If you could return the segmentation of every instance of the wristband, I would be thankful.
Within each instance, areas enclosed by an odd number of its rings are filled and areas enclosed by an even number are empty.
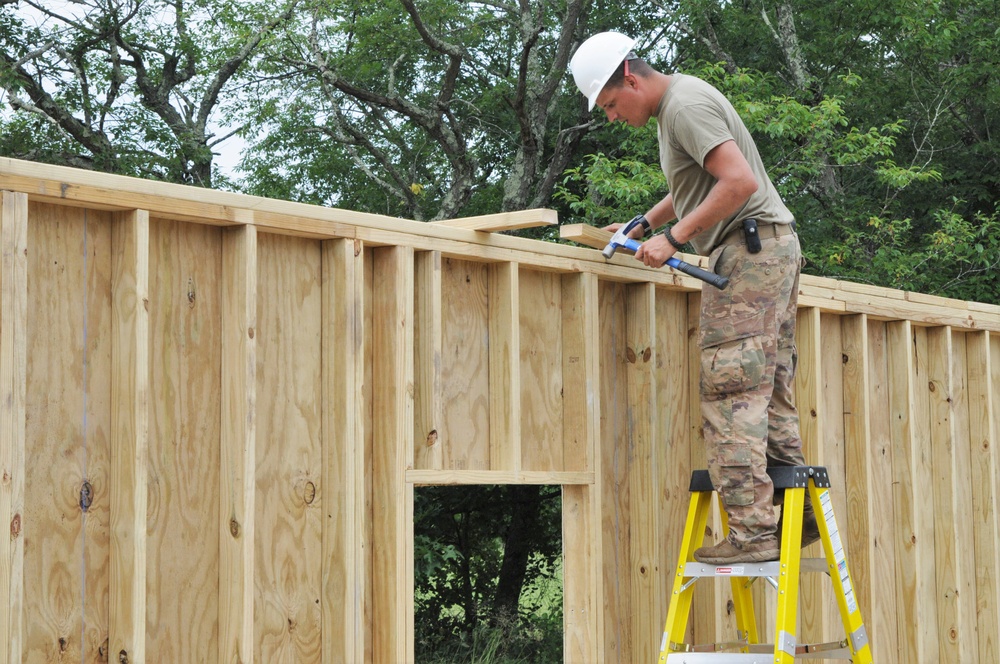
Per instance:
[[[670,227],[668,227],[664,230],[664,234],[668,241],[676,250],[680,251],[684,251],[684,245],[678,242],[672,235]]]
[[[641,227],[644,233],[639,237],[644,237],[650,231],[651,227],[649,222],[643,214],[639,214],[634,217],[628,222],[627,227],[634,228],[633,224],[638,223]]]
[[[640,225],[642,226],[644,235],[649,233],[651,229],[650,223],[644,215],[640,215]]]

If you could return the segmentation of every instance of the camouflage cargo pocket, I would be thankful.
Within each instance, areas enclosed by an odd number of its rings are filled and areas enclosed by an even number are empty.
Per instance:
[[[753,505],[755,498],[755,488],[753,477],[752,468],[748,465],[733,465],[721,467],[717,470],[721,479],[721,493],[725,506],[743,507]]]
[[[700,329],[701,365],[700,391],[703,395],[722,396],[750,390],[759,386],[765,373],[766,361],[763,340],[767,311],[763,310],[747,314],[714,321]]]

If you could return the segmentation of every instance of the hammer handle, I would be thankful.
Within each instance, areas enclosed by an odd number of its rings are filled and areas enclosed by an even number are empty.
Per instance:
[[[720,275],[713,273],[675,258],[671,257],[666,260],[666,265],[691,276],[706,282],[721,290],[725,289],[728,285],[729,279]]]
[[[703,269],[680,260],[672,256],[668,258],[665,264],[672,268],[688,275],[706,282],[721,290],[726,288],[729,282],[728,278]],[[624,247],[634,252],[638,250],[642,245],[639,241],[632,239],[627,239]]]

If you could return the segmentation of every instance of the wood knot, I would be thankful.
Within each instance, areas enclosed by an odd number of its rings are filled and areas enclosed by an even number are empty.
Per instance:
[[[249,327],[251,328],[248,328],[248,338],[253,339],[255,335],[255,331],[253,327]]]
[[[637,356],[635,352],[631,347],[627,347],[625,352],[626,360],[630,363],[634,364],[637,360]]]
[[[84,481],[80,490],[80,507],[83,512],[87,512],[93,501],[93,490],[92,486],[88,481]]]
[[[14,514],[10,527],[11,537],[12,540],[17,538],[21,531],[21,514]]]
[[[316,489],[315,484],[311,481],[306,481],[303,492],[303,499],[306,505],[310,505],[314,502],[316,494]]]
[[[936,390],[935,384],[933,382],[929,382],[928,384],[928,388],[930,392],[935,392]]]
[[[119,664],[129,664],[129,658],[127,653],[124,649],[119,652],[119,656],[118,658]]]
[[[431,447],[437,443],[438,437],[438,433],[435,428],[428,433],[426,437],[426,446]]]
[[[232,518],[229,524],[231,534],[234,538],[238,538],[240,535],[240,525],[236,519]]]
[[[651,347],[647,347],[643,353],[643,362],[647,362],[651,359],[652,353]]]

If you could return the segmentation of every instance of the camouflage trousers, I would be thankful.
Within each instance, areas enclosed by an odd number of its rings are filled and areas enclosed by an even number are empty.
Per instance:
[[[711,268],[718,274],[730,277],[729,287],[721,291],[710,286],[703,288],[699,337],[701,369],[700,387],[701,409],[710,477],[726,508],[732,539],[743,544],[774,537],[777,523],[774,508],[774,488],[766,470],[769,465],[804,465],[797,412],[793,404],[792,385],[797,359],[795,340],[797,298],[801,253],[797,235],[792,233],[778,237],[762,238],[762,251],[751,255],[739,239],[717,247],[711,254]]]

